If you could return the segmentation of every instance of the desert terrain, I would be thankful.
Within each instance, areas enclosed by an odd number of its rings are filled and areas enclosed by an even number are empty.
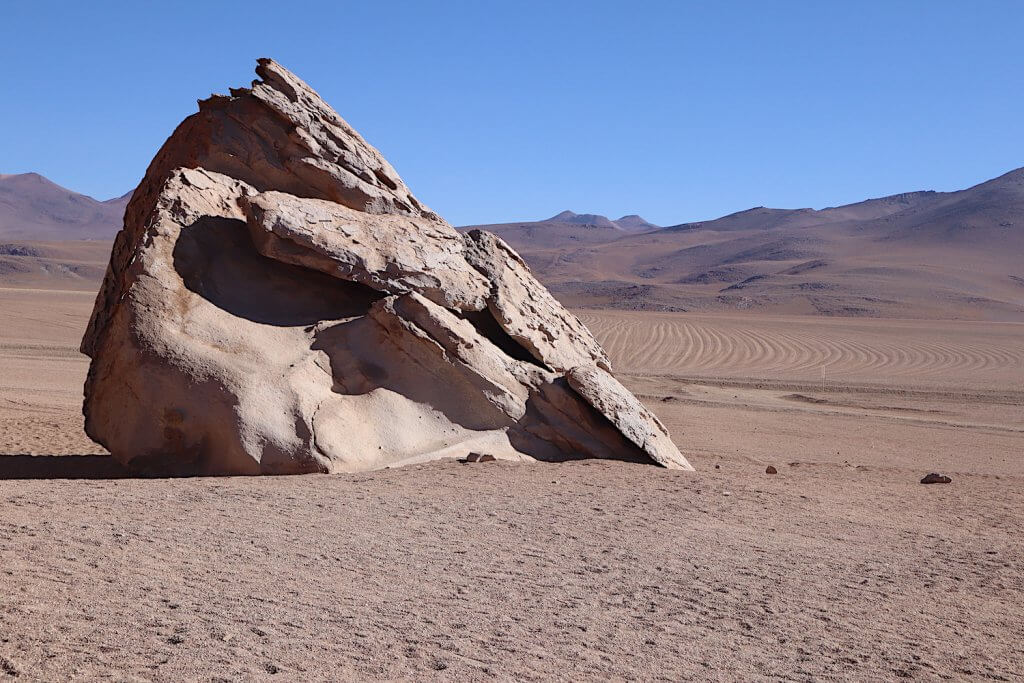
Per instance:
[[[209,100],[164,145],[126,210],[131,193],[103,201],[67,190],[34,173],[0,176],[0,667],[0,675],[25,680],[452,679],[607,680],[1021,679],[1024,675],[1024,540],[1024,270],[1024,168],[955,192],[911,192],[824,209],[750,209],[712,220],[660,227],[632,214],[615,219],[566,211],[542,221],[486,225],[519,249],[542,283],[578,314],[597,341],[501,245],[466,226],[464,237],[417,201],[380,154],[338,120],[307,86],[271,60],[260,60],[253,88]],[[358,454],[361,474],[164,478],[132,476],[83,432],[83,386],[89,361],[78,349],[103,278],[103,309],[85,344],[97,365],[86,406],[92,430],[125,462],[155,454],[194,472],[311,471],[278,469],[318,455],[343,468]],[[469,422],[508,444],[502,456],[536,456],[558,462],[414,460],[395,457],[404,439],[412,455],[450,454],[451,436]],[[315,418],[329,401],[343,419],[317,438]],[[275,150],[276,163],[239,166],[246,149]],[[315,137],[320,171],[299,174]],[[108,270],[111,241],[124,215],[125,236]],[[603,344],[625,389],[606,376]],[[930,471],[951,477],[951,484],[922,485]]]
[[[904,3],[536,3],[183,3],[8,3],[0,16],[0,49],[5,48],[0,155],[0,681],[70,681],[1020,681],[1024,682],[1024,138],[1021,134],[1024,4]]]
[[[92,291],[53,287],[0,289],[0,651],[0,675],[26,680],[118,678],[126,680],[347,679],[640,679],[785,680],[922,678],[1012,680],[1024,677],[1024,543],[1020,535],[1024,514],[1024,325],[1018,323],[837,318],[736,313],[578,312],[610,353],[619,378],[662,418],[696,473],[601,461],[555,464],[442,462],[354,475],[170,479],[129,479],[82,433],[81,393],[88,360],[76,350],[94,300]],[[952,484],[927,486],[917,483],[930,470],[952,476]]]

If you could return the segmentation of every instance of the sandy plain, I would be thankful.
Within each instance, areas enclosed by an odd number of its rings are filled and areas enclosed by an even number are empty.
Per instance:
[[[79,400],[87,363],[76,347],[93,301],[91,292],[2,289],[0,307],[0,675],[25,680],[457,679],[596,680],[1021,679],[1024,667],[1024,324],[722,314],[706,315],[584,311],[579,314],[608,348],[620,378],[666,422],[696,474],[605,461],[563,464],[441,463],[357,475],[164,480],[127,478],[82,432]],[[933,469],[952,476],[951,485],[923,486],[917,480]]]

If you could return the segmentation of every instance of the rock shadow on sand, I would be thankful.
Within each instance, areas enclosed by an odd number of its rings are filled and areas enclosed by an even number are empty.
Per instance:
[[[137,476],[116,461],[113,457],[106,455],[40,455],[14,454],[12,455],[0,455],[0,480],[39,480],[62,479],[121,479]]]

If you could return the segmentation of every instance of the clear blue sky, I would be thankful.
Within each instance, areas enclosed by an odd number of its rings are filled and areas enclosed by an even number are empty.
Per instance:
[[[608,2],[456,1],[324,2],[59,2],[6,0],[0,13],[0,173],[37,171],[72,189],[103,199],[124,193],[137,183],[156,150],[181,119],[196,110],[195,99],[250,82],[256,56],[271,56],[300,75],[390,160],[417,196],[457,224],[542,218],[566,209],[612,215],[637,212],[661,224],[708,218],[757,205],[818,208],[913,189],[956,190],[1024,165],[1024,2],[1000,1]]]

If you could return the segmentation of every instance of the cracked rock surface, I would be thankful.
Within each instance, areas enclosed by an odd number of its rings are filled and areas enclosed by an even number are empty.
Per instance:
[[[92,358],[83,402],[87,433],[121,462],[140,471],[161,474],[255,474],[358,471],[481,452],[505,459],[554,461],[593,457],[652,463],[672,468],[691,469],[659,421],[613,377],[607,355],[583,324],[552,297],[513,250],[493,234],[477,231],[463,236],[412,196],[393,168],[306,84],[272,60],[260,59],[254,85],[200,102],[200,111],[182,122],[158,153],[128,207],[81,349]]]

